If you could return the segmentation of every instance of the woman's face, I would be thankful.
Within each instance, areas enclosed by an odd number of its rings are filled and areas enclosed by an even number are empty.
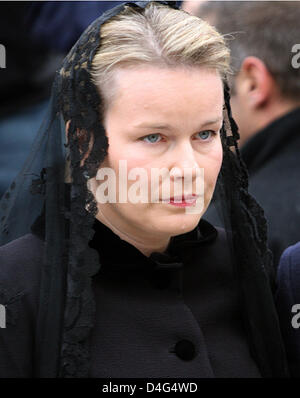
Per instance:
[[[118,69],[115,74],[115,96],[105,115],[104,124],[109,143],[108,154],[101,166],[112,169],[116,177],[116,187],[111,187],[116,193],[116,203],[98,203],[99,208],[111,222],[141,236],[153,235],[157,237],[174,236],[194,229],[207,208],[212,197],[222,160],[222,146],[219,132],[222,125],[223,115],[223,86],[220,76],[214,71],[198,68],[161,68],[154,66],[145,66],[132,69]],[[144,171],[140,175],[141,187],[139,191],[131,190],[140,193],[145,186],[148,190],[146,203],[134,203],[126,197],[125,203],[119,203],[120,183],[124,189],[124,178],[121,182],[121,174],[126,173],[126,179],[133,168],[140,168]],[[163,200],[176,196],[180,193],[185,194],[201,193],[197,203],[204,203],[198,208],[202,211],[188,211],[196,205],[169,203]],[[153,170],[166,168],[171,174],[165,173],[158,185],[154,185]],[[100,168],[93,189],[94,194],[101,192],[98,188],[105,182],[99,179]],[[137,179],[127,181],[126,192],[137,185]],[[170,183],[170,195],[161,189],[164,180]],[[201,187],[201,169],[204,169],[204,183],[202,192]],[[158,203],[151,199],[151,193],[157,195]],[[120,163],[123,170],[120,175]],[[109,184],[114,184],[113,178]]]

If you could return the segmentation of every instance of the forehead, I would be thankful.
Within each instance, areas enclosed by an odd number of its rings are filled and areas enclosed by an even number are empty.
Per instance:
[[[165,68],[153,66],[145,66],[132,69],[120,69],[115,72],[114,81],[115,97],[108,110],[112,115],[117,113],[120,118],[129,119],[149,116],[159,118],[172,118],[174,121],[181,118],[187,119],[196,115],[198,120],[201,121],[202,116],[206,118],[215,118],[222,115],[222,109],[224,100],[223,95],[223,86],[221,78],[217,72],[213,70],[203,69],[199,67],[187,67]]]

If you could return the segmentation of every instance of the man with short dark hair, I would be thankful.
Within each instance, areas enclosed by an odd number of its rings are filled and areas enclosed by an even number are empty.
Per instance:
[[[264,208],[269,228],[269,243],[274,255],[274,264],[277,265],[281,254],[286,247],[295,243],[300,239],[300,135],[300,61],[295,52],[295,44],[300,43],[300,4],[296,2],[231,2],[213,2],[209,1],[201,4],[197,14],[211,23],[222,33],[227,35],[228,42],[231,50],[233,75],[230,82],[232,93],[231,102],[233,116],[239,126],[241,153],[249,172],[249,190]]]

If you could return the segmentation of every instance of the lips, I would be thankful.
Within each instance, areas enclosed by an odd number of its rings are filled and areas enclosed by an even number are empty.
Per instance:
[[[171,197],[168,199],[164,199],[161,201],[165,202],[169,202],[168,203],[172,202],[179,203],[192,203],[200,196],[195,194],[191,194],[189,195],[183,195],[179,196]]]

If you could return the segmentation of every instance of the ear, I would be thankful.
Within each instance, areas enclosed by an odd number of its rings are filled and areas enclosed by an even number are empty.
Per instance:
[[[87,150],[83,156],[80,163],[80,167],[82,167],[83,166],[85,161],[89,156],[92,150],[94,143],[94,135],[92,132],[90,139]],[[79,149],[81,156],[83,152],[83,151],[81,143],[83,143],[84,139],[84,138],[87,134],[85,130],[76,129],[76,132],[79,144]],[[70,122],[72,121],[68,120],[65,125],[66,141],[68,144],[68,138]]]
[[[250,56],[245,58],[242,64],[239,74],[237,78],[237,84],[239,92],[244,95],[247,99],[249,107],[255,108],[262,107],[271,100],[276,90],[276,84],[274,79],[264,62],[258,58],[253,56]]]

